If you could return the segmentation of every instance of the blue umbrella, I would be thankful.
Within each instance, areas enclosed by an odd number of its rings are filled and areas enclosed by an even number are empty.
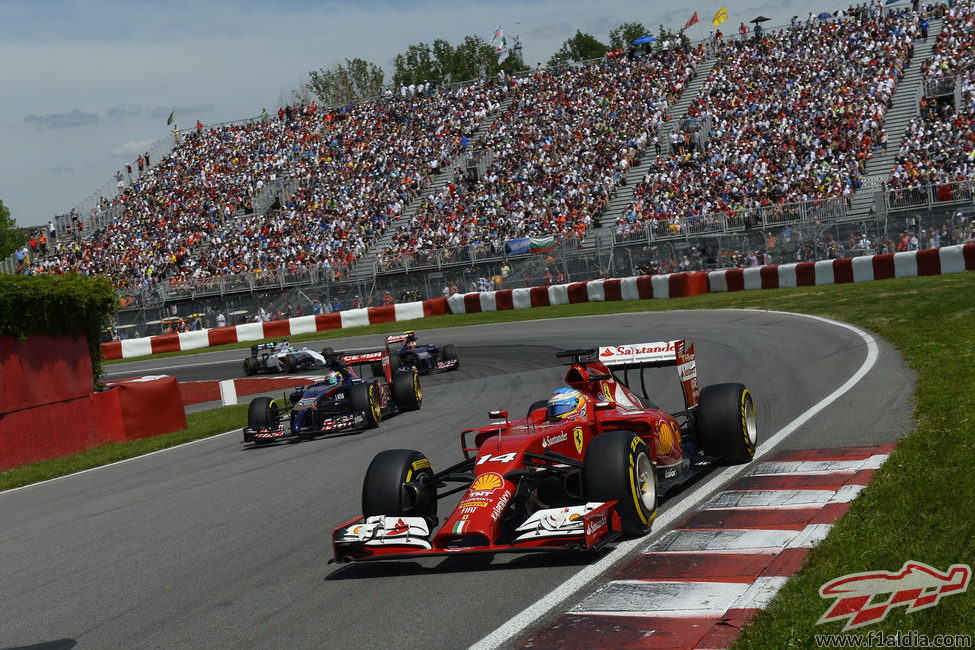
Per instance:
[[[640,37],[639,37],[632,41],[632,45],[643,45],[654,41],[657,39],[651,35],[645,35]]]
[[[833,18],[832,14],[828,12],[821,12],[817,17],[818,19],[823,20],[829,20]]]

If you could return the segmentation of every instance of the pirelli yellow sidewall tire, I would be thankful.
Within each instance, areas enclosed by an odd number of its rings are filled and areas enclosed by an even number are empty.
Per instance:
[[[735,383],[727,383],[708,386],[701,390],[696,429],[699,442],[705,454],[720,457],[725,464],[743,464],[753,459],[759,437],[755,403],[751,393],[744,385]]]
[[[657,488],[656,473],[645,444],[639,436],[629,431],[612,431],[595,436],[589,443],[584,454],[583,481],[583,494],[588,502],[617,501],[616,510],[620,517],[624,534],[631,537],[643,535],[649,532],[657,512]]]
[[[420,409],[422,405],[422,390],[418,373],[414,370],[400,371],[394,373],[392,389],[394,400],[401,411],[412,411]]]
[[[377,427],[381,421],[381,414],[379,398],[379,390],[375,383],[368,384],[356,384],[351,387],[349,395],[350,399],[350,404],[353,411],[361,414],[364,419],[367,428],[373,428]]]
[[[363,482],[362,495],[362,505],[363,515],[367,517],[375,515],[396,516],[435,516],[437,511],[436,488],[432,485],[422,490],[411,489],[407,484],[422,484],[422,477],[433,477],[433,471],[428,459],[418,451],[406,449],[392,449],[381,452],[374,457],[368,468]]]

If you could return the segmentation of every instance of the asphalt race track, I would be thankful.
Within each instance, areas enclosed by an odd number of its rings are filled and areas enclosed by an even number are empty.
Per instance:
[[[424,378],[424,409],[398,416],[370,432],[252,449],[242,446],[239,433],[223,435],[107,467],[0,494],[0,647],[53,643],[53,647],[409,647],[465,647],[480,640],[594,560],[591,555],[505,555],[342,566],[331,565],[330,530],[358,514],[362,475],[375,452],[392,447],[415,448],[427,454],[436,469],[460,460],[459,430],[486,422],[488,409],[503,407],[519,418],[528,405],[562,384],[556,350],[687,337],[696,347],[700,385],[729,381],[745,382],[758,400],[760,435],[767,437],[831,393],[861,367],[867,354],[863,339],[854,332],[823,321],[778,313],[733,311],[632,314],[536,321],[420,332],[420,341],[456,343],[461,359],[461,371]],[[909,430],[914,376],[891,346],[881,341],[879,359],[861,382],[781,443],[783,448],[874,445],[896,440]],[[113,376],[169,373],[183,380],[239,377],[243,350],[106,366]],[[652,370],[651,393],[664,408],[681,406],[675,369]],[[379,346],[382,335],[328,342],[337,349]],[[662,513],[682,499],[679,493],[661,504]],[[442,516],[457,500],[439,506]]]

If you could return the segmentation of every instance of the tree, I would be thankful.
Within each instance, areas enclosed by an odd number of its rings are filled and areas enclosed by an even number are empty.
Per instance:
[[[672,49],[686,44],[689,40],[682,30],[677,32],[672,31],[660,23],[657,41],[658,46],[665,41],[669,41]]]
[[[323,104],[328,105],[344,104],[371,98],[380,94],[384,81],[384,74],[381,68],[360,58],[346,59],[344,63],[337,63],[331,67],[309,72],[309,81],[308,85]]]
[[[502,69],[509,72],[526,69],[523,63],[511,54],[499,65],[498,54],[495,48],[476,35],[467,35],[457,47],[442,39],[437,39],[430,45],[421,42],[409,46],[405,52],[396,55],[394,62],[393,86],[399,86],[431,82],[447,84],[477,79],[496,74]]]
[[[564,42],[559,50],[554,53],[547,63],[551,66],[571,61],[583,61],[603,57],[609,48],[591,35],[577,30],[576,34]]]
[[[18,228],[15,221],[10,215],[9,209],[5,206],[2,200],[0,200],[0,261],[5,259],[23,245],[26,239],[23,231]]]
[[[614,49],[626,50],[632,46],[632,41],[642,36],[650,34],[646,27],[641,23],[637,22],[628,22],[622,24],[610,31],[610,49]]]

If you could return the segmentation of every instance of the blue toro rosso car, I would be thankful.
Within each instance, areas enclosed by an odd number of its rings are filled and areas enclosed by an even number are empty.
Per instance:
[[[386,337],[386,349],[390,355],[392,366],[404,369],[412,369],[421,375],[444,371],[454,371],[459,369],[459,359],[454,345],[450,344],[437,345],[417,343],[415,331],[408,331],[401,334],[393,335]]]
[[[312,437],[328,433],[374,428],[386,417],[400,412],[420,409],[422,401],[422,390],[417,372],[411,369],[403,370],[392,364],[389,352],[384,350],[362,354],[329,353],[326,357],[325,375],[322,379],[309,385],[296,388],[290,395],[283,399],[259,397],[249,402],[248,423],[243,429],[243,443],[263,444],[286,438]]]

